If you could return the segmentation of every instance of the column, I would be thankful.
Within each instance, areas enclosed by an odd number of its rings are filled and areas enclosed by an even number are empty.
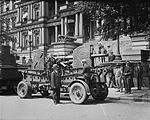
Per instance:
[[[20,8],[18,6],[17,11],[17,18],[16,22],[18,23],[20,20]]]
[[[58,42],[58,26],[56,24],[55,29],[55,42]]]
[[[10,0],[10,10],[14,9],[13,8],[13,5],[12,0]]]
[[[33,5],[31,3],[30,10],[30,19],[33,20]]]
[[[58,7],[57,9],[58,3],[57,5],[57,0],[55,0],[55,15],[57,15]]]
[[[96,28],[99,28],[101,26],[99,24],[99,20],[96,20]]]
[[[45,4],[44,3],[46,2],[42,1],[42,7],[41,5],[42,9],[42,17],[46,16],[45,15]]]
[[[40,12],[39,12],[39,17],[42,17],[42,2],[40,2],[40,7],[39,7],[39,10]],[[35,11],[34,14],[35,14]],[[35,15],[34,15],[35,16]],[[34,17],[35,18],[35,17]]]
[[[28,6],[28,20],[32,19],[31,18],[31,9],[29,4]]]
[[[45,16],[45,4],[44,3],[46,2],[42,1],[41,0],[40,9],[40,17],[39,21],[43,21]]]
[[[76,13],[75,18],[75,36],[79,36],[78,35],[79,30],[78,32],[79,26],[78,28],[79,24],[78,18],[79,20],[78,15],[78,13]]]
[[[83,15],[84,14],[80,13],[79,22],[79,36],[83,36]]]
[[[31,23],[31,7],[32,6],[28,5],[28,23]]]
[[[91,21],[90,24],[90,39],[93,39],[93,21]]]
[[[45,28],[43,26],[41,29],[41,45],[43,45],[44,44],[45,34],[44,35],[45,31]]]
[[[20,18],[19,16],[20,20],[19,22],[23,21],[22,20],[22,8],[20,6]]]
[[[18,37],[19,41],[19,47],[23,46],[22,45],[22,41],[21,43],[22,39],[21,38],[22,34],[20,30],[19,33],[19,39]]]
[[[44,14],[45,11],[44,10],[45,5],[44,7],[44,1],[41,1],[40,6],[40,17],[44,17],[45,12]]]
[[[68,31],[67,29],[68,25],[68,20],[66,16],[64,22],[65,22],[64,31],[64,35],[67,35]]]
[[[47,44],[48,44],[49,37],[48,32],[48,27],[46,27],[45,30],[46,31],[45,34],[45,38],[44,43]],[[46,45],[45,47],[47,47]]]
[[[61,35],[64,35],[64,21],[62,17],[61,20]]]

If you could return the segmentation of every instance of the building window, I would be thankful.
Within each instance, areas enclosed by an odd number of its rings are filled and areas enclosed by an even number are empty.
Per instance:
[[[10,31],[12,27],[12,23],[11,18],[8,18],[8,22],[7,20],[8,24],[8,31]]]
[[[40,43],[40,30],[37,29],[33,31],[34,37],[33,43],[34,47],[35,50],[39,45]]]
[[[28,19],[28,13],[26,12],[24,12],[23,17],[23,22],[25,22],[26,23]]]
[[[34,12],[34,17],[36,21],[40,16],[40,11],[39,7],[40,9],[40,4],[39,3],[35,3],[33,6]]]
[[[7,24],[3,22],[2,26],[2,30],[5,31],[7,30]]]
[[[55,14],[55,10],[54,6],[55,6],[53,1],[49,1],[51,2],[48,2],[48,17],[50,17],[50,18],[54,16]]]
[[[39,17],[39,10],[35,10],[35,19],[38,19]]]
[[[10,19],[12,19],[12,29],[15,28],[16,20],[16,16],[14,16]]]
[[[9,6],[10,8],[9,4],[6,4],[6,11],[9,11]]]
[[[26,50],[28,46],[28,36],[27,32],[23,32],[22,34],[23,38],[22,42],[23,41],[22,47],[24,51],[25,50]]]
[[[39,44],[39,34],[35,34],[35,46],[38,46]]]
[[[23,22],[26,23],[27,23],[28,17],[28,7],[26,6],[22,8],[22,10],[23,16],[22,14]]]
[[[0,6],[0,10],[1,12],[0,13],[2,13],[4,12],[4,5],[2,5]]]
[[[24,37],[24,48],[27,48],[28,44],[28,36],[26,34]]]

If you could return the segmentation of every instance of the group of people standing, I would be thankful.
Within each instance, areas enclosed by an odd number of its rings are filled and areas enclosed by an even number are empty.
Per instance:
[[[114,87],[118,89],[117,91],[119,92],[123,92],[123,88],[125,88],[125,93],[127,93],[131,94],[131,88],[132,84],[133,72],[131,65],[129,61],[126,61],[125,65],[122,64],[124,63],[117,63],[115,68],[110,67],[108,70],[108,75],[110,80],[108,84],[108,87]]]
[[[123,88],[125,88],[125,93],[127,93],[131,94],[131,88],[133,85],[133,78],[136,78],[137,82],[137,89],[140,90],[141,90],[142,86],[142,82],[143,78],[147,78],[149,83],[148,87],[149,87],[150,90],[150,67],[147,65],[143,66],[142,67],[141,62],[138,63],[133,66],[131,64],[129,61],[126,61],[125,65],[122,63],[118,63],[117,62],[116,67],[109,67],[108,70],[108,74],[107,74],[109,79],[108,83],[108,87],[114,87],[118,89],[117,91],[119,92],[123,92]]]

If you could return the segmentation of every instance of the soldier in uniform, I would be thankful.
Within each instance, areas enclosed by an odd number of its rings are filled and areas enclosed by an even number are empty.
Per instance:
[[[51,73],[51,84],[53,91],[53,98],[54,104],[56,104],[60,103],[60,90],[61,82],[58,71],[60,70],[58,70],[59,68],[57,64],[54,64],[52,68],[53,70]]]
[[[83,68],[82,75],[83,73],[85,80],[86,78],[86,82],[90,85],[90,80],[91,72],[90,67],[87,62],[86,59],[84,59],[82,60]]]

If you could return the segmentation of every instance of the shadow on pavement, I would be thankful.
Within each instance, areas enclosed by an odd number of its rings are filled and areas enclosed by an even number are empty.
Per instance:
[[[0,96],[17,96],[17,93],[13,91],[2,91],[1,93],[0,91]]]
[[[97,101],[93,99],[89,99],[82,105],[92,105],[103,104],[116,103],[117,103],[117,101],[113,101],[108,99],[101,101]]]

